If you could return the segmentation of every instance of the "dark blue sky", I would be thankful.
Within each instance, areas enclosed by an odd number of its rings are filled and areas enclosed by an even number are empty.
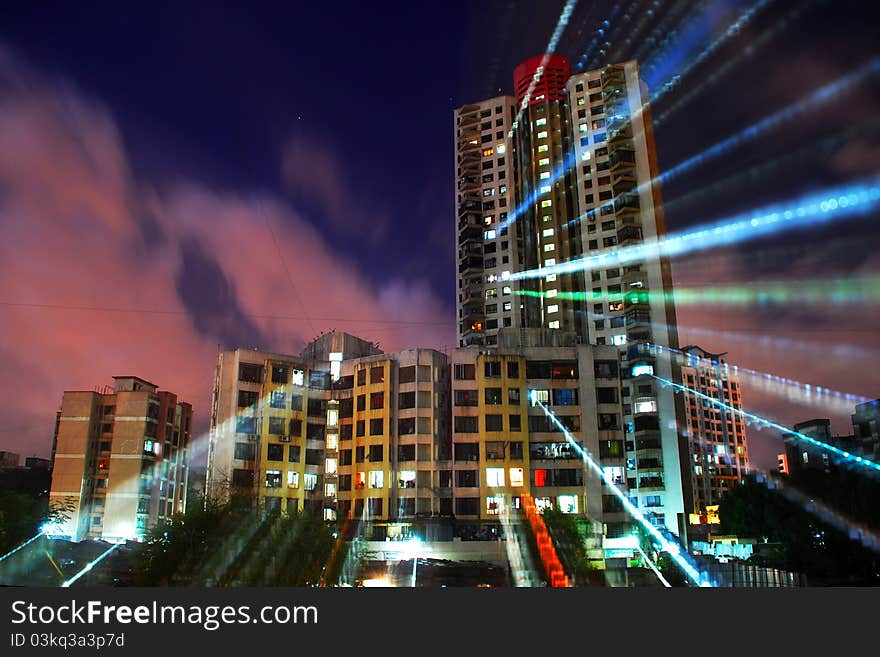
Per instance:
[[[502,2],[229,4],[183,3],[5,3],[0,9],[0,44],[37,70],[107,109],[119,131],[134,177],[160,188],[184,177],[222,193],[270,195],[284,200],[315,227],[341,258],[350,261],[368,285],[378,288],[394,279],[424,279],[449,310],[449,325],[454,323],[453,107],[510,90],[513,67],[544,50],[564,2],[511,0]],[[877,57],[880,34],[866,2],[774,2],[651,109],[661,117],[696,84],[706,83],[706,90],[662,123],[656,133],[661,172]],[[780,125],[768,138],[743,145],[663,188],[669,231],[877,172],[879,97],[877,76],[850,93]],[[722,253],[729,265],[720,275],[714,253],[673,262],[677,285],[692,285],[876,272],[877,215],[844,226],[785,235],[756,248],[752,244]],[[865,324],[863,309],[773,307],[753,309],[680,309],[681,323],[719,328],[751,316],[736,329],[770,336],[880,348],[874,324]],[[201,332],[216,324],[229,324],[222,335],[243,339],[258,332],[236,304],[236,292],[205,245],[185,241],[178,294]],[[676,2],[580,2],[556,50],[578,62],[607,17],[615,16],[605,33],[618,60],[631,58],[644,44],[639,38],[623,48],[626,31],[646,17],[642,12],[624,16],[630,7],[655,8],[655,17],[645,20],[644,37]],[[871,396],[880,394],[869,379],[840,364],[827,371],[797,369],[788,356],[754,352],[747,342],[703,344],[751,367]],[[643,63],[657,55],[660,69],[692,61],[741,10],[753,3],[742,0],[695,1],[681,19],[693,20],[705,6],[719,21],[692,32],[675,32],[665,48],[651,47]],[[290,142],[301,143],[303,161],[333,159],[340,200],[331,218],[326,202],[309,193],[308,178],[297,187],[284,178],[283,156]],[[813,410],[796,408],[778,413],[788,421]],[[207,306],[229,300],[227,316]],[[683,341],[706,341],[683,329]]]

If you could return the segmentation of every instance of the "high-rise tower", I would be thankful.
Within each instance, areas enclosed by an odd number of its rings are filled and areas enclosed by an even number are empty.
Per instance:
[[[659,379],[680,381],[678,366],[659,347],[678,347],[670,268],[665,257],[617,258],[632,245],[652,242],[666,234],[648,97],[635,60],[572,76],[566,56],[544,54],[525,61],[513,71],[516,99],[506,96],[464,106],[455,111],[458,230],[459,346],[497,346],[499,328],[543,329],[573,336],[579,342],[620,348],[622,417],[610,417],[608,429],[623,428],[626,436],[627,481],[630,498],[650,518],[677,533],[683,533],[687,516],[693,509],[683,405]],[[503,195],[497,181],[485,174],[492,169],[506,179]],[[504,154],[503,168],[497,163],[499,149]],[[486,204],[489,197],[505,206]],[[576,260],[582,265],[559,269]]]

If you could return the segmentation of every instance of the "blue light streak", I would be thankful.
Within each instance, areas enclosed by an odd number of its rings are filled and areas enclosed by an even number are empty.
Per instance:
[[[774,385],[768,387],[772,391],[776,391],[779,386],[795,389],[804,397],[803,402],[811,404],[821,401],[825,398],[834,402],[834,406],[837,410],[850,409],[853,405],[873,401],[867,397],[849,393],[845,393],[825,387],[801,382],[793,379],[732,364],[725,364],[736,377],[744,374],[754,379],[761,380]],[[655,351],[677,356],[682,364],[686,365],[691,362],[700,361],[711,364],[711,359],[698,357],[674,348],[656,344],[648,343]],[[726,367],[720,363],[718,367]]]
[[[643,61],[661,36],[666,35],[658,49],[662,49],[671,37],[676,31],[673,27],[674,23],[678,20],[690,4],[689,0],[678,0],[649,33],[631,59],[638,61]],[[705,4],[704,1],[699,4]]]
[[[516,280],[544,277],[550,274],[562,274],[608,267],[654,258],[676,256],[686,253],[740,242],[787,229],[805,227],[864,214],[875,208],[880,200],[880,177],[874,177],[853,184],[829,188],[789,203],[772,205],[718,221],[693,230],[667,236],[659,240],[639,244],[596,255],[569,261],[551,266],[515,273],[509,279]]]
[[[702,92],[716,84],[732,71],[743,61],[750,58],[764,46],[768,44],[804,13],[819,3],[823,3],[827,0],[801,0],[795,4],[790,12],[775,22],[772,27],[764,31],[758,36],[749,40],[745,47],[716,64],[711,71],[706,71],[696,83],[688,86],[688,91],[676,101],[667,109],[654,117],[654,126],[659,127],[667,118],[690,102]]]
[[[577,0],[567,0],[558,20],[549,42],[542,60],[541,67],[545,66],[551,54],[555,52],[556,48],[564,30],[567,25],[577,3]],[[528,105],[538,80],[538,76],[534,77],[527,90],[520,105],[517,115],[512,124],[511,130],[508,134],[508,138],[512,138],[514,132],[518,125],[524,111]]]
[[[671,79],[679,67],[693,57],[693,53],[710,37],[712,32],[728,11],[729,0],[710,0],[704,10],[691,13],[690,19],[682,27],[669,35],[668,46],[661,47],[655,55],[642,67],[645,74],[644,78],[649,88],[659,87],[661,81]]]
[[[622,44],[610,52],[606,60],[609,63],[613,63],[624,53],[626,53],[632,44],[641,34],[645,27],[655,14],[662,4],[659,0],[655,0],[649,7],[641,12],[641,17],[631,29],[627,30],[627,35]],[[637,8],[633,11],[639,10]]]
[[[686,62],[686,66],[676,73],[670,76],[667,82],[661,86],[657,92],[652,95],[650,99],[652,103],[659,101],[664,95],[670,91],[687,75],[730,39],[738,34],[756,14],[775,0],[758,0],[755,4],[748,8],[734,20],[721,35],[704,48],[696,57]]]
[[[0,562],[1,562],[19,551],[25,547],[38,539],[42,536],[45,535],[45,531],[41,531],[36,535],[29,539],[20,545],[14,548],[2,556],[0,556]]]
[[[651,374],[647,375],[682,392],[686,392],[735,414],[740,414],[758,423],[781,431],[799,441],[805,442],[828,452],[842,459],[844,463],[865,468],[869,471],[880,473],[880,464],[836,447],[762,417],[735,408],[717,399],[693,389],[665,378]]]
[[[526,196],[526,198],[510,213],[504,221],[499,223],[499,231],[507,228],[520,216],[529,210],[532,205],[537,202],[541,194],[538,187]],[[549,179],[539,181],[541,186],[552,185],[558,181],[577,165],[577,155],[574,151],[564,157],[563,161],[552,171]]]
[[[688,555],[677,542],[671,541],[662,534],[631,502],[627,496],[613,481],[610,474],[606,474],[597,462],[574,439],[568,430],[548,408],[538,399],[536,391],[531,391],[530,396],[532,404],[540,407],[547,416],[563,433],[567,441],[583,460],[603,481],[620,501],[629,514],[659,543],[662,549],[668,552],[673,560],[694,583],[701,587],[711,587],[715,584],[708,580],[704,573],[700,573],[688,558]]]
[[[95,565],[96,565],[122,544],[120,543],[115,543],[109,548],[95,559],[89,563],[80,571],[61,585],[62,588],[68,588],[80,578],[93,569]]]
[[[797,117],[828,102],[840,95],[850,91],[880,71],[880,57],[876,57],[856,70],[818,89],[806,97],[761,120],[738,133],[727,138],[696,155],[678,164],[659,176],[656,180],[665,183],[696,167],[733,149],[744,143],[751,141],[781,127],[783,123],[788,123]]]

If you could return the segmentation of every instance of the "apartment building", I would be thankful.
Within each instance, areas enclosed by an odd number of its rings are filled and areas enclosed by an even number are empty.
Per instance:
[[[692,524],[700,524],[707,515],[707,507],[716,505],[724,494],[743,479],[750,469],[745,423],[742,413],[742,393],[738,378],[731,370],[721,354],[711,353],[694,344],[681,349],[682,375],[686,390],[684,394],[688,425],[691,462],[691,473],[695,510],[691,517]]]
[[[371,343],[345,333],[332,332],[311,343],[297,356],[242,349],[224,351],[219,355],[214,390],[207,481],[208,494],[221,499],[236,492],[254,496],[266,507],[293,512],[304,510],[321,513],[328,520],[353,518],[374,521],[437,515],[443,511],[436,487],[435,463],[449,452],[448,367],[444,354],[425,348],[384,354]]]
[[[490,531],[505,510],[522,508],[522,496],[530,493],[538,510],[553,508],[568,513],[583,514],[604,524],[608,538],[622,536],[629,531],[629,520],[621,504],[596,472],[585,466],[582,452],[575,448],[537,402],[544,405],[568,431],[576,443],[608,474],[611,481],[622,488],[639,476],[637,470],[626,466],[618,349],[613,347],[578,344],[572,340],[566,345],[541,343],[540,330],[501,331],[501,346],[491,349],[459,348],[452,351],[452,458],[449,471],[441,472],[441,483],[452,489],[455,517],[460,521],[472,521],[478,531]]]
[[[667,258],[644,255],[621,257],[631,247],[657,240],[666,233],[647,90],[639,78],[638,64],[633,61],[572,75],[567,56],[543,54],[525,61],[513,71],[515,96],[502,96],[462,106],[454,111],[457,233],[458,346],[498,347],[500,330],[508,329],[544,329],[572,335],[581,343],[616,346],[620,352],[622,395],[640,402],[625,404],[620,422],[626,434],[627,460],[657,463],[648,487],[640,487],[640,476],[630,494],[651,517],[677,535],[685,532],[688,514],[694,511],[683,403],[663,381],[681,381],[681,373],[665,349],[678,346],[670,267]],[[476,202],[498,181],[476,179],[475,173],[498,168],[498,150],[503,148],[506,186],[505,209]],[[511,115],[510,131],[503,133],[505,114]],[[497,112],[499,127],[491,123]]]
[[[52,482],[49,503],[67,506],[69,518],[64,524],[52,528],[52,533],[76,541],[93,538],[111,541],[138,540],[158,521],[184,511],[186,502],[188,458],[192,421],[192,407],[172,393],[158,390],[157,386],[136,376],[115,376],[113,387],[97,391],[64,391],[54,439]]]

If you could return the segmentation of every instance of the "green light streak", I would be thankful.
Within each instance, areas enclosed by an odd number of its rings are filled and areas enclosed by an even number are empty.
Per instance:
[[[880,302],[880,277],[857,278],[775,283],[739,286],[688,288],[679,288],[670,292],[646,290],[635,288],[625,292],[590,291],[586,292],[559,292],[551,296],[544,292],[521,290],[514,293],[519,295],[540,298],[589,301],[625,301],[627,305],[673,302],[678,305],[752,305],[775,304],[842,304]]]

